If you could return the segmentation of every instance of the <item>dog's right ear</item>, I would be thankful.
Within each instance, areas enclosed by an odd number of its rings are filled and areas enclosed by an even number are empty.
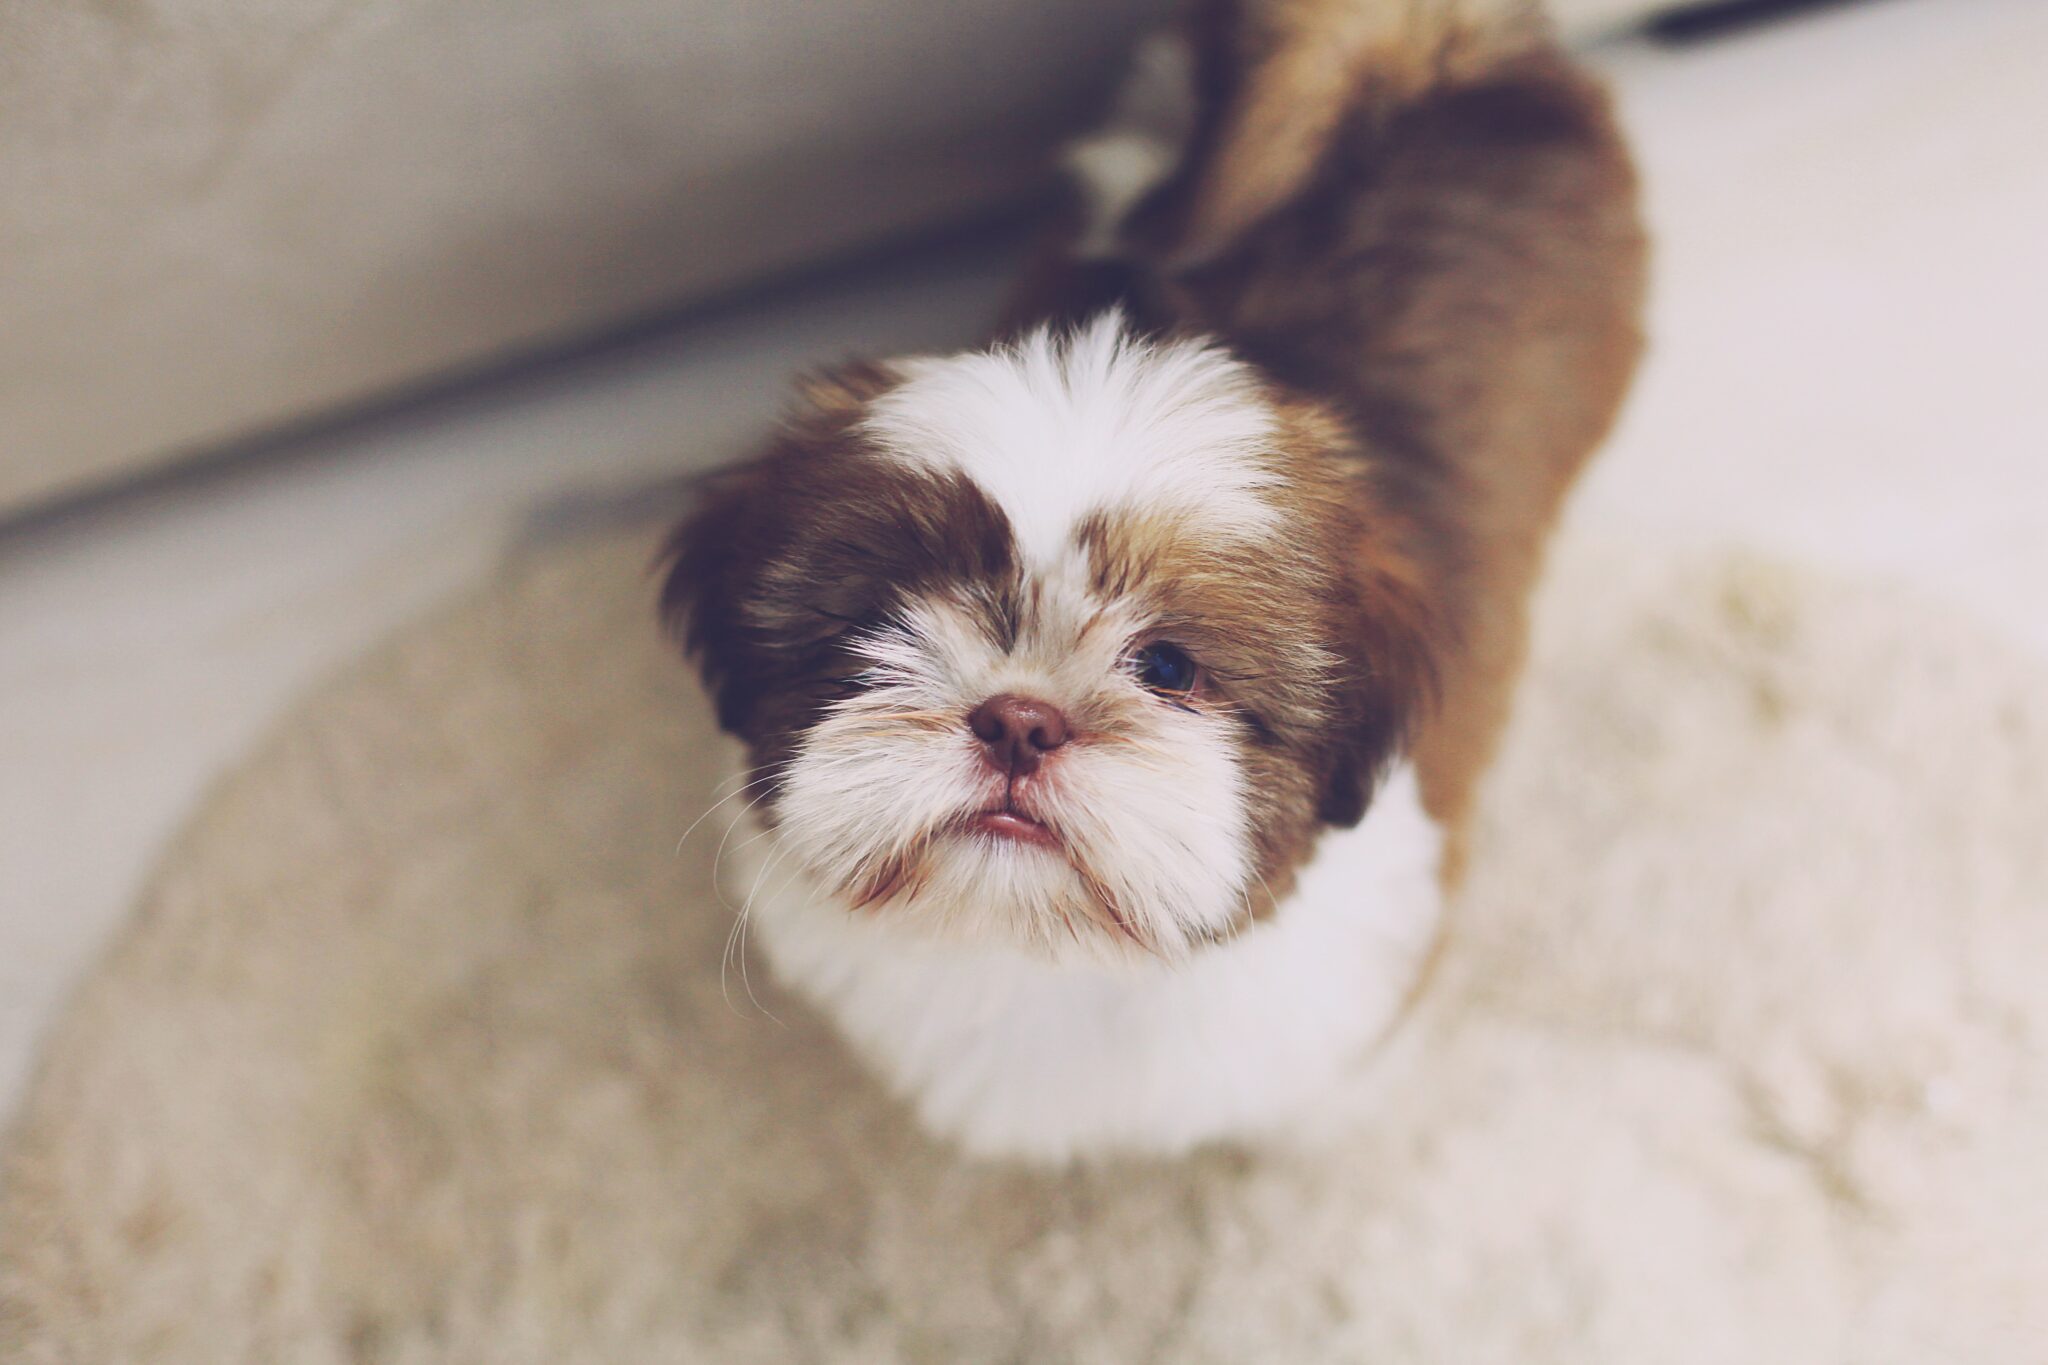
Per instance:
[[[821,463],[840,456],[873,399],[900,381],[885,365],[854,361],[802,377],[780,432],[757,455],[707,476],[697,485],[695,506],[669,536],[660,559],[662,617],[700,671],[723,729],[751,743],[758,704],[776,685],[778,659],[763,592],[779,564],[785,567],[799,539],[806,499],[817,492]]]

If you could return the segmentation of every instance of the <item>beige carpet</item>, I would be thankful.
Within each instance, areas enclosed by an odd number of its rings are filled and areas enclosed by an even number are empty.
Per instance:
[[[0,1202],[0,1358],[10,1362],[1266,1361],[1481,1362],[2040,1362],[2048,1310],[2048,678],[1998,643],[1883,591],[1832,585],[1762,562],[1660,567],[1641,554],[1569,554],[1548,597],[1540,660],[1494,790],[1452,953],[1377,1125],[1339,1154],[1243,1155],[1050,1175],[960,1166],[918,1136],[811,1018],[762,978],[719,980],[729,917],[709,888],[710,840],[676,841],[711,796],[710,737],[693,690],[649,630],[645,540],[586,542],[533,558],[481,597],[414,628],[308,700],[195,817],[133,921],[57,1030],[7,1156]]]

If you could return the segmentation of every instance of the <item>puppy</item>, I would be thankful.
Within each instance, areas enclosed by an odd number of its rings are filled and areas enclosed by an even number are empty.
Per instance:
[[[1165,1152],[1302,1125],[1372,1059],[1427,973],[1475,791],[1502,726],[1524,650],[1526,601],[1562,497],[1612,420],[1636,360],[1644,254],[1630,163],[1601,91],[1554,46],[1539,15],[1505,0],[1209,0],[1146,46],[1110,124],[1075,148],[1076,210],[1030,271],[996,343],[971,353],[851,364],[809,380],[783,432],[755,459],[723,475],[674,538],[664,604],[745,757],[729,839],[746,913],[778,978],[820,1008],[931,1129],[976,1151],[1054,1159],[1111,1151]]]

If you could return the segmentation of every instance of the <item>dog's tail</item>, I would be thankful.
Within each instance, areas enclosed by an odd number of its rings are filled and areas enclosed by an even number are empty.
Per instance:
[[[1364,112],[1388,117],[1448,85],[1462,84],[1550,40],[1550,29],[1537,0],[1195,0],[1178,25],[1146,40],[1109,121],[1070,149],[1068,163],[1083,191],[1089,215],[1078,248],[1084,257],[1117,254],[1137,213],[1158,199],[1172,201],[1164,252],[1172,265],[1195,265],[1215,256],[1303,187],[1344,119]]]

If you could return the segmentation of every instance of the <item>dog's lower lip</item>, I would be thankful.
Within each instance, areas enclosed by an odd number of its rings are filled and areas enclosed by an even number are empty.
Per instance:
[[[977,832],[1004,839],[1051,849],[1059,848],[1059,840],[1047,826],[1009,809],[978,812],[969,820],[969,828]]]

